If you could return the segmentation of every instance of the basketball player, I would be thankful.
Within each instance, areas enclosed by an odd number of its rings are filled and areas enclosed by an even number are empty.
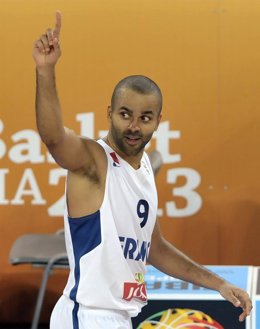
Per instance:
[[[247,293],[225,281],[190,259],[163,238],[156,218],[157,208],[157,195],[152,168],[148,157],[144,150],[145,145],[149,142],[161,119],[162,97],[159,87],[149,78],[142,76],[131,76],[120,81],[113,92],[111,104],[108,108],[107,114],[110,124],[108,135],[103,139],[97,141],[80,137],[63,126],[61,109],[56,90],[55,77],[55,66],[61,54],[59,40],[61,25],[61,14],[57,11],[55,28],[47,30],[34,44],[33,55],[36,65],[37,78],[36,107],[37,126],[42,140],[58,164],[68,171],[66,186],[65,236],[70,268],[69,278],[62,297],[58,301],[52,313],[50,328],[55,329],[131,329],[131,318],[137,315],[146,303],[147,299],[144,277],[146,261],[167,274],[207,288],[216,290],[236,307],[240,306],[243,310],[238,320],[243,321],[250,313],[252,305]]]

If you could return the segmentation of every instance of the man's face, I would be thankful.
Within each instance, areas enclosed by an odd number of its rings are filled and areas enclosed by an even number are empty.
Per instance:
[[[129,89],[122,89],[116,99],[113,109],[109,108],[108,114],[111,121],[111,125],[110,132],[113,139],[113,142],[117,148],[127,156],[134,156],[142,152],[145,146],[150,140],[154,132],[157,128],[161,119],[160,110],[160,106],[157,94],[156,93],[150,94],[141,94]]]

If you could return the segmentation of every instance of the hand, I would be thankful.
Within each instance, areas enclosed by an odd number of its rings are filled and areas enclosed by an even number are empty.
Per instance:
[[[54,29],[47,29],[45,33],[34,43],[33,55],[34,61],[35,59],[37,69],[41,68],[50,67],[54,67],[58,60],[61,54],[59,43],[59,39],[61,27],[61,14],[58,10],[56,13],[56,21]]]
[[[219,292],[225,299],[229,301],[236,307],[241,307],[243,310],[239,317],[239,321],[244,321],[246,317],[250,315],[252,308],[252,302],[247,292],[237,287],[226,282],[221,286]]]

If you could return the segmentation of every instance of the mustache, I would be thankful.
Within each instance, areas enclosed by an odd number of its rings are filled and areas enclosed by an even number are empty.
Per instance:
[[[142,138],[142,134],[138,133],[127,132],[123,135],[126,137],[131,138]]]

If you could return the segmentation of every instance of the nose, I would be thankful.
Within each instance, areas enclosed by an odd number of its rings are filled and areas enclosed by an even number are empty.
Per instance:
[[[130,123],[128,128],[130,128],[128,129],[132,132],[135,132],[140,131],[140,128],[138,124],[138,119],[133,118]]]

